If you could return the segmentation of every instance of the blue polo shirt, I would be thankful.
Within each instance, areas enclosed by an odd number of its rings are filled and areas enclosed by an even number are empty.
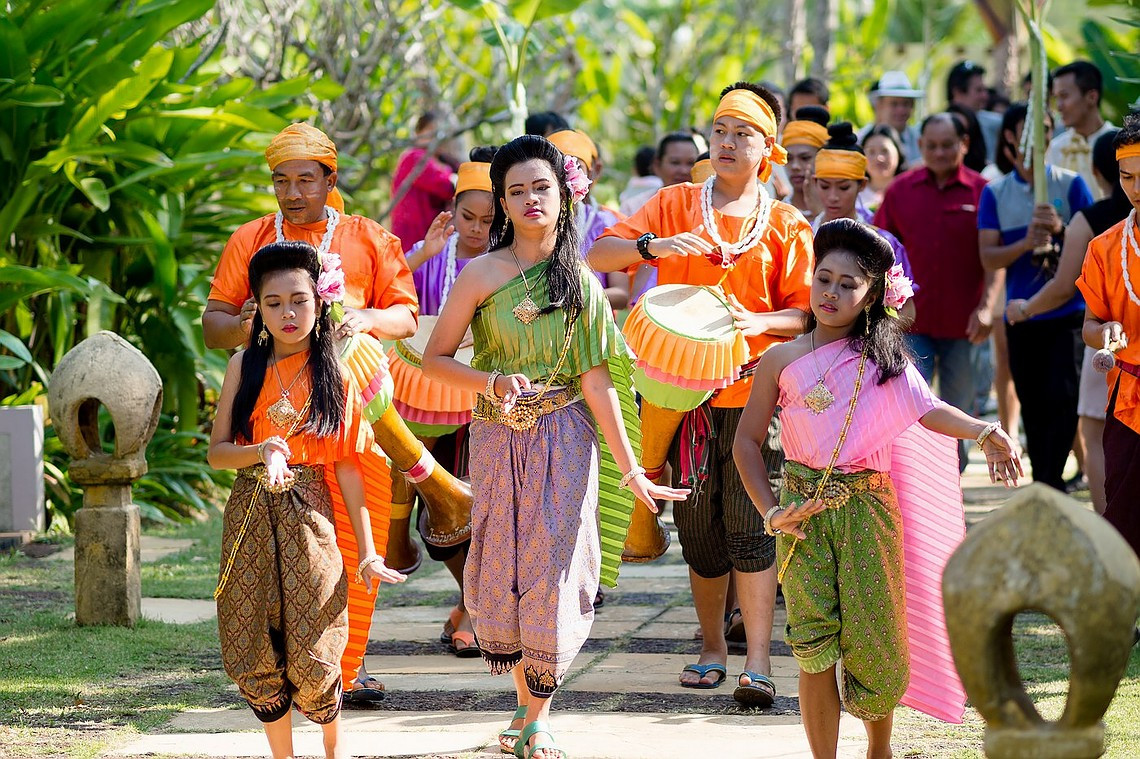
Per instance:
[[[984,187],[979,201],[978,218],[978,230],[992,229],[1000,232],[1001,245],[1009,245],[1025,238],[1033,215],[1034,203],[1032,186],[1023,180],[1015,170]],[[1089,188],[1080,176],[1074,172],[1046,165],[1048,196],[1064,223],[1068,224],[1074,214],[1092,205],[1093,199]],[[1027,252],[1006,268],[1006,300],[1027,299],[1038,292],[1052,277],[1033,263],[1032,252]],[[1083,311],[1085,306],[1079,291],[1066,303],[1054,310],[1034,316],[1032,320],[1056,318]]]

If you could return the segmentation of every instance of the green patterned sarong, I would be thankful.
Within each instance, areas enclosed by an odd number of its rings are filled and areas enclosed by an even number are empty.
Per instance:
[[[804,522],[805,541],[781,534],[776,547],[780,566],[796,543],[782,586],[788,612],[785,637],[802,671],[814,674],[824,672],[837,663],[842,662],[843,701],[848,711],[862,720],[874,721],[887,717],[906,691],[909,680],[909,655],[906,634],[902,518],[888,474],[867,471],[848,474],[832,472],[823,497],[829,508]],[[812,497],[823,473],[790,460],[785,465],[781,506],[800,503]]]

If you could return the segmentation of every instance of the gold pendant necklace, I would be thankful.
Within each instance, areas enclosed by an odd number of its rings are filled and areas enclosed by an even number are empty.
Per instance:
[[[532,289],[527,280],[524,272],[512,246],[510,250],[522,277],[526,294],[523,300],[518,303],[512,310],[512,312],[516,319],[525,325],[529,325],[540,315],[541,311],[532,299],[530,295]]]
[[[818,374],[817,384],[804,396],[805,403],[814,415],[819,415],[832,406],[836,399],[832,392],[828,389],[824,383],[825,376],[835,364],[839,357],[838,355],[826,372],[819,372],[818,358],[815,356],[814,335],[814,329],[809,336],[811,350]],[[843,355],[841,350],[839,355]]]
[[[281,397],[267,409],[267,415],[270,421],[275,427],[288,428],[297,422],[302,413],[296,409],[289,399],[289,392],[304,372],[305,366],[303,365],[288,387],[284,387],[277,365],[276,360],[273,365],[274,372],[281,389]]]

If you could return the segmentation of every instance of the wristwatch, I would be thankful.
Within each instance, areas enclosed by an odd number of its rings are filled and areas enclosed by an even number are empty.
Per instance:
[[[657,237],[654,233],[648,232],[637,238],[636,243],[638,251],[641,256],[644,260],[656,260],[658,257],[649,252],[648,246],[650,242]]]

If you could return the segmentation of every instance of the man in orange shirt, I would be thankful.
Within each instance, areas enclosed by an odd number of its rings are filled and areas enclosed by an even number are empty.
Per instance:
[[[812,276],[812,236],[810,226],[793,207],[767,197],[762,188],[775,163],[785,163],[786,154],[775,138],[780,115],[779,103],[768,90],[749,83],[738,83],[724,90],[714,120],[709,156],[715,173],[704,185],[686,183],[663,188],[634,215],[606,231],[590,252],[590,264],[602,271],[629,270],[647,261],[658,268],[658,284],[716,285],[722,278],[737,326],[746,336],[752,366],[768,347],[803,332]],[[727,654],[723,611],[731,573],[747,636],[748,654],[733,697],[742,703],[768,707],[774,698],[769,652],[776,588],[775,539],[764,534],[763,519],[744,490],[732,459],[732,439],[751,388],[751,372],[713,397],[708,414],[717,433],[708,440],[708,477],[698,493],[674,513],[704,641],[699,662],[682,672],[681,683],[689,687],[715,687],[725,678]],[[778,429],[773,425],[766,454],[769,472],[780,473],[783,459],[778,447]],[[709,258],[736,257],[728,271]],[[752,230],[762,225],[757,239]],[[750,238],[753,244],[739,249]]]
[[[1126,219],[1095,238],[1089,244],[1081,274],[1076,283],[1087,303],[1083,335],[1087,345],[1097,349],[1107,348],[1116,354],[1115,367],[1107,376],[1110,397],[1103,436],[1106,504],[1104,516],[1125,538],[1136,552],[1140,555],[1140,510],[1136,505],[1136,495],[1140,490],[1140,292],[1140,247],[1137,243],[1136,221],[1140,204],[1140,113],[1128,116],[1114,140],[1119,169],[1119,181],[1133,207]]]
[[[265,151],[280,211],[242,225],[227,242],[216,271],[203,317],[204,341],[209,348],[234,349],[247,343],[255,307],[248,281],[248,261],[263,245],[281,240],[302,240],[316,246],[321,254],[339,254],[345,275],[345,319],[336,327],[344,338],[365,331],[380,339],[402,339],[415,333],[418,304],[413,278],[402,252],[399,239],[371,219],[343,213],[343,204],[336,189],[337,150],[325,133],[305,124],[293,124],[276,136]],[[376,600],[361,583],[348,582],[349,642],[341,662],[346,702],[383,699],[383,684],[367,675],[362,663]],[[383,503],[367,505],[390,508],[390,474],[385,466],[363,472]],[[338,541],[350,578],[356,568],[356,549],[351,540]],[[379,551],[387,544],[387,518],[373,517],[374,538]],[[348,525],[343,503],[334,503],[338,525]]]

